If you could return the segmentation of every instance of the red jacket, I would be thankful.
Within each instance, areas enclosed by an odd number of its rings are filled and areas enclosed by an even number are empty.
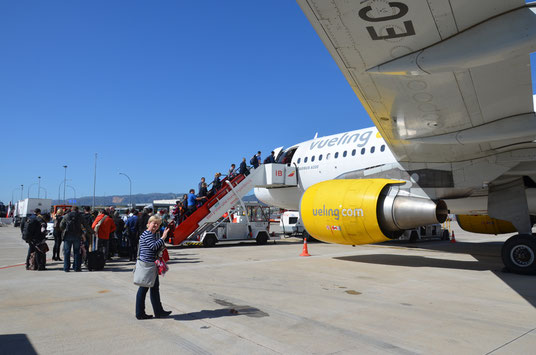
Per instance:
[[[111,233],[115,231],[116,229],[115,223],[114,223],[112,218],[103,214],[99,214],[95,220],[92,225],[93,230],[102,218],[106,217],[106,218],[101,224],[99,227],[98,234],[98,238],[101,239],[108,240]]]

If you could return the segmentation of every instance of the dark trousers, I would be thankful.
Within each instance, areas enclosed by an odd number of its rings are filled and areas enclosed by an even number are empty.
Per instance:
[[[139,240],[138,236],[133,233],[129,234],[129,241],[130,247],[129,260],[136,260],[137,256],[137,250],[139,242]]]
[[[60,256],[60,253],[62,240],[61,233],[59,232],[55,233],[54,234],[54,238],[53,255],[53,259],[58,258],[59,260]]]
[[[150,288],[150,297],[150,298],[153,309],[155,316],[163,313],[163,309],[160,298],[159,289],[159,278],[157,274],[156,278],[155,283],[153,287],[149,288],[145,287],[139,287],[136,298],[136,316],[140,317],[145,314],[145,303],[146,295]]]
[[[66,236],[64,240],[64,271],[70,271],[71,266],[71,262],[70,258],[71,254],[71,248],[73,253],[73,270],[81,270],[80,246],[81,241],[80,237],[70,236]]]

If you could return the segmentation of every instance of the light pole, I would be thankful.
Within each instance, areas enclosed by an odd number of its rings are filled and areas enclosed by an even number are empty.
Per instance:
[[[71,188],[73,191],[74,195],[73,204],[76,204],[76,191],[74,187],[70,185],[67,185],[67,187]]]
[[[64,171],[64,191],[63,195],[64,205],[66,201],[65,198],[66,182],[66,170],[68,166],[66,165],[63,166],[65,170]]]
[[[94,177],[94,181],[93,198],[93,210],[95,210],[95,196],[96,182],[96,178],[97,160],[97,153],[95,153],[95,160]]]
[[[34,183],[30,185],[29,184],[27,191],[28,189],[27,194],[28,199],[30,196],[29,196],[31,189],[31,187],[37,184],[38,183]]]
[[[23,198],[23,186],[25,185],[21,184],[21,201]]]
[[[38,176],[38,200],[40,197],[40,191],[41,187],[40,186],[40,182],[41,176]]]
[[[129,208],[132,208],[131,190],[131,185],[132,185],[130,177],[128,175],[123,173],[118,173],[121,175],[123,175],[128,178],[129,182]]]
[[[21,189],[18,187],[16,189],[15,187],[12,191],[12,196],[11,201],[13,205],[14,199],[14,191],[19,190],[17,189]]]
[[[45,199],[47,199],[47,189],[43,187],[41,187],[39,188],[45,190]]]
[[[58,187],[58,203],[61,204],[61,195],[60,191],[61,189],[61,185],[64,184],[64,181],[61,181]],[[71,179],[67,179],[70,181],[71,181]]]

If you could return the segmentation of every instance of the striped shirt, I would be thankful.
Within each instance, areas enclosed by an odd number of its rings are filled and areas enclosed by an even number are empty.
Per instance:
[[[154,262],[156,259],[158,249],[164,245],[164,240],[160,239],[157,239],[156,235],[151,233],[149,230],[145,230],[140,237],[139,246],[139,260],[146,262]]]

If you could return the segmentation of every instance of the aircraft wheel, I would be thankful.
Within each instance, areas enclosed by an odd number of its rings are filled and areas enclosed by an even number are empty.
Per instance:
[[[447,241],[450,240],[449,231],[447,230],[443,230],[441,238],[441,240]]]
[[[410,234],[409,242],[412,243],[414,243],[418,241],[419,237],[417,232],[416,231],[412,231]]]
[[[506,268],[515,273],[529,275],[536,274],[536,236],[520,234],[512,237],[505,241],[502,248],[502,258]]]
[[[213,247],[216,245],[217,239],[215,236],[210,234],[210,235],[205,236],[205,237],[203,240],[203,246],[206,247]]]

